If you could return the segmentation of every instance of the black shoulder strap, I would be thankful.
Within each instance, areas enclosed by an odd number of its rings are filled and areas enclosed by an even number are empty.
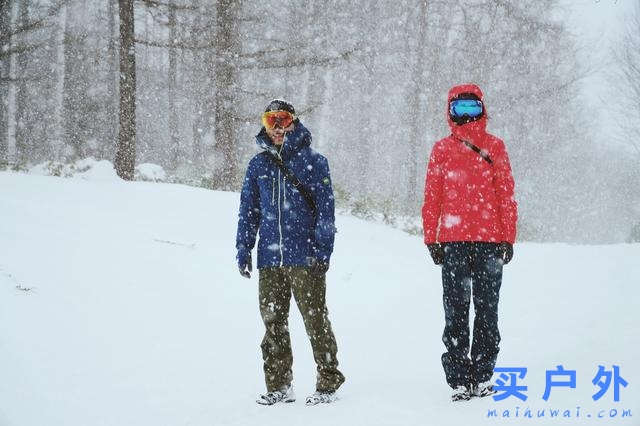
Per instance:
[[[292,184],[302,195],[311,210],[314,224],[316,219],[317,213],[317,209],[314,198],[309,191],[293,173],[284,164],[282,160],[274,155],[267,151],[264,151],[264,153],[271,161],[277,165],[285,176]]]
[[[493,162],[493,161],[490,157],[487,152],[482,150],[474,144],[468,141],[461,139],[457,139],[459,140],[463,143],[469,148],[477,153],[486,161],[490,164],[494,163]]]

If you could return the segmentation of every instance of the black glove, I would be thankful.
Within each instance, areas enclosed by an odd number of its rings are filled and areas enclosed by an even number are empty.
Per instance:
[[[441,243],[432,243],[431,244],[427,244],[427,247],[435,265],[442,265],[444,260],[444,250]]]
[[[327,262],[320,262],[314,261],[310,267],[310,271],[313,275],[318,276],[323,276],[328,271],[329,267],[329,263]]]
[[[250,251],[244,260],[239,260],[239,271],[242,276],[246,278],[250,278],[251,276],[250,272],[252,271],[252,259]]]
[[[501,242],[499,246],[499,253],[505,265],[509,263],[511,260],[513,256],[513,246],[511,243],[507,242]]]

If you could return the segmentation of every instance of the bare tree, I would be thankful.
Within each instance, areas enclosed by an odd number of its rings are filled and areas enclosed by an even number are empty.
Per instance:
[[[16,160],[21,164],[39,156],[35,153],[46,152],[45,138],[51,125],[45,118],[48,107],[48,91],[47,76],[38,73],[38,68],[43,64],[52,63],[49,47],[56,44],[56,38],[52,36],[50,18],[54,17],[68,0],[54,0],[50,2],[34,2],[30,0],[0,0],[0,162],[8,161],[9,146],[15,142]],[[33,99],[39,96],[45,100],[33,105]],[[10,122],[16,123],[11,140]]]
[[[27,163],[28,158],[28,147],[29,129],[27,126],[29,111],[28,106],[29,86],[25,77],[18,80],[16,95],[16,128],[15,133],[16,163],[21,164]],[[30,23],[29,16],[31,4],[30,0],[23,0],[18,3],[18,24],[24,28]],[[18,54],[17,63],[17,71],[22,75],[26,74],[29,55],[26,49]]]
[[[423,115],[421,106],[421,102],[425,89],[425,80],[424,76],[425,72],[428,41],[426,37],[427,33],[427,26],[430,16],[427,15],[428,0],[418,0],[417,20],[417,37],[415,41],[416,47],[416,59],[411,74],[411,85],[410,98],[408,112],[408,119],[410,130],[408,144],[409,146],[407,163],[408,171],[408,176],[405,206],[410,211],[416,209],[420,192],[415,190],[418,178],[417,163],[419,140],[419,132],[422,122],[419,118]],[[432,54],[429,59],[433,61],[437,60],[437,55]]]
[[[615,106],[615,113],[620,118],[619,123],[620,132],[618,136],[626,146],[630,146],[635,155],[623,160],[619,160],[619,164],[611,168],[619,171],[616,175],[616,186],[621,197],[620,201],[628,203],[620,206],[620,210],[627,210],[627,215],[631,217],[631,228],[627,242],[640,242],[640,189],[640,172],[638,168],[638,163],[640,159],[640,104],[638,100],[640,96],[640,2],[636,2],[634,10],[628,21],[622,42],[614,52],[620,70],[613,80],[617,82],[620,103]],[[625,209],[626,205],[631,208]]]
[[[205,151],[203,138],[213,129],[215,121],[215,84],[214,80],[216,59],[215,53],[208,49],[191,49],[192,59],[189,76],[189,89],[190,97],[193,101],[192,142],[192,162],[196,168],[201,168],[204,163],[204,157]],[[206,13],[197,13],[192,22],[190,30],[191,35],[189,41],[192,46],[198,45],[200,39],[211,40],[215,38],[215,18],[213,13]],[[195,10],[202,10],[200,0],[192,0],[191,6]]]
[[[9,50],[11,37],[7,36],[12,33],[11,28],[11,13],[10,2],[7,0],[0,0],[0,164],[8,163],[8,128],[9,110],[8,106],[10,72],[11,66],[10,55],[2,53]]]
[[[196,10],[196,15],[200,12],[188,5],[184,5],[177,1],[162,2],[153,0],[139,0],[140,3],[146,6],[154,21],[160,23],[162,27],[167,27],[169,31],[166,43],[155,40],[139,39],[135,42],[145,45],[166,48],[168,53],[167,84],[168,110],[168,130],[169,142],[167,163],[174,172],[180,164],[182,146],[180,142],[179,125],[177,106],[179,94],[178,77],[178,51],[185,49],[185,43],[180,38],[179,30],[183,24],[177,15],[177,11],[191,11]]]
[[[119,116],[120,120],[118,146],[116,151],[115,168],[121,179],[132,180],[134,176],[136,149],[136,73],[134,11],[134,0],[119,0],[120,32],[120,108]]]
[[[75,8],[68,6],[64,8],[65,15],[63,31],[63,52],[64,60],[62,73],[63,77],[63,90],[62,94],[63,102],[64,142],[71,149],[67,151],[69,159],[80,159],[86,154],[85,147],[89,134],[89,117],[87,109],[88,103],[87,94],[90,83],[90,75],[85,46],[87,39],[87,35],[80,32],[74,31],[72,24]]]
[[[622,125],[623,133],[621,136],[626,142],[632,146],[639,159],[640,157],[640,104],[637,99],[640,99],[640,2],[636,2],[633,14],[629,20],[621,45],[613,54],[617,57],[620,68],[620,78],[617,78],[622,110],[615,111],[625,118]]]
[[[168,80],[169,116],[170,152],[170,163],[174,171],[178,167],[180,156],[180,144],[178,132],[178,118],[176,101],[177,95],[177,52],[176,45],[178,41],[176,12],[176,8],[170,7],[168,13],[169,39],[169,57]]]
[[[218,0],[216,7],[216,33],[215,37],[217,58],[215,77],[216,100],[215,107],[215,141],[217,149],[222,153],[224,165],[218,178],[220,189],[231,189],[235,187],[238,173],[238,166],[236,146],[236,125],[235,96],[239,75],[239,70],[235,63],[235,57],[240,50],[240,46],[236,24],[238,11],[242,5],[242,0]]]
[[[107,0],[107,6],[108,21],[107,56],[108,65],[107,74],[107,87],[108,103],[106,120],[107,124],[106,147],[101,151],[105,154],[109,153],[113,155],[114,149],[118,141],[117,133],[118,125],[118,106],[119,102],[118,97],[118,82],[119,78],[118,51],[117,41],[118,39],[118,31],[115,20],[116,14],[116,10],[115,5],[117,0]]]

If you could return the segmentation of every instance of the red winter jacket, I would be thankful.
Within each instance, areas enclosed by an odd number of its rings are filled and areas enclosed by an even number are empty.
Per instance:
[[[468,84],[453,87],[448,93],[447,118],[452,134],[435,143],[428,164],[422,212],[425,244],[440,242],[464,241],[507,242],[514,243],[516,234],[517,206],[514,196],[514,183],[507,153],[503,141],[486,132],[486,111],[481,119],[459,126],[449,119],[448,104],[453,98],[462,93],[472,93],[482,100],[482,92],[477,85]],[[490,164],[477,153],[465,145],[462,140],[471,142],[489,155],[494,163]]]

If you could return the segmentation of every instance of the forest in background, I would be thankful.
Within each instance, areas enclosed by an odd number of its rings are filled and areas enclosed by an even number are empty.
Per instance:
[[[489,118],[489,131],[505,141],[513,168],[520,211],[518,239],[532,241],[605,242],[640,241],[640,179],[637,165],[640,158],[640,85],[640,22],[637,11],[618,54],[622,72],[612,76],[612,90],[620,90],[620,133],[610,137],[629,142],[621,149],[596,138],[597,112],[585,110],[580,80],[593,71],[576,61],[579,44],[562,22],[562,5],[556,0],[529,2],[502,0],[295,1],[199,0],[0,0],[0,164],[17,170],[46,161],[69,163],[88,157],[113,161],[123,178],[132,178],[132,164],[159,163],[175,181],[225,190],[238,190],[248,160],[257,151],[253,140],[260,127],[260,116],[270,98],[285,98],[294,104],[302,122],[313,132],[313,147],[328,157],[340,204],[360,215],[382,213],[388,216],[419,216],[427,157],[434,142],[448,134],[445,116],[447,91],[452,85],[473,81],[483,88]]]

